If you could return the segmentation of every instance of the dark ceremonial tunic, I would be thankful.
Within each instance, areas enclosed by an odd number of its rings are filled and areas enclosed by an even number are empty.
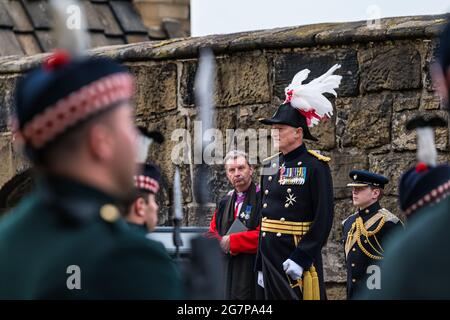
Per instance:
[[[265,299],[278,299],[295,300],[302,299],[302,294],[298,287],[292,289],[282,265],[286,259],[291,259],[302,267],[305,273],[313,265],[317,270],[319,281],[321,299],[326,299],[326,295],[323,277],[323,271],[321,250],[327,240],[333,221],[333,191],[332,180],[329,167],[327,163],[328,159],[317,154],[312,155],[303,144],[286,155],[280,154],[271,158],[264,163],[263,174],[261,180],[262,204],[261,214],[264,224],[264,219],[294,222],[312,222],[309,230],[301,239],[296,247],[293,235],[271,232],[261,232],[256,269],[263,271]]]
[[[381,209],[380,203],[376,202],[370,206],[353,214],[343,221],[343,232],[345,251],[347,274],[347,299],[353,298],[359,292],[367,287],[366,283],[367,277],[372,272],[367,268],[372,265],[376,265],[380,264],[381,260],[373,257],[382,257],[384,250],[384,245],[388,236],[392,235],[394,230],[401,229],[402,224],[398,218],[385,209]],[[369,237],[360,236],[360,244],[358,244],[356,229],[356,219],[361,216],[365,229],[371,232],[377,232]],[[363,252],[360,246],[364,248]]]
[[[228,231],[235,219],[239,219],[248,229],[247,231],[230,234],[230,254],[226,254],[225,297],[227,299],[248,300],[257,298],[256,292],[258,290],[256,275],[254,271],[255,260],[258,243],[260,224],[260,210],[258,206],[260,202],[260,192],[259,187],[252,182],[240,207],[236,202],[237,194],[234,190],[221,199],[211,221],[209,234],[220,240]]]
[[[184,295],[179,271],[161,243],[149,240],[131,233],[115,206],[118,200],[94,188],[72,180],[60,177],[52,177],[40,182],[35,192],[22,201],[20,205],[0,221],[0,299],[182,299]],[[79,268],[80,290],[69,285],[77,282],[69,277],[76,274],[70,266]]]

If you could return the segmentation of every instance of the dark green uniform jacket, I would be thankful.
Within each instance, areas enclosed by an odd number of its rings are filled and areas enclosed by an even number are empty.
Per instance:
[[[184,297],[178,270],[161,243],[152,241],[131,233],[123,220],[118,217],[114,199],[98,190],[71,180],[59,177],[53,177],[40,182],[36,191],[0,221],[0,299],[180,299]]]
[[[149,233],[148,229],[145,224],[138,224],[130,222],[127,222],[127,226],[128,226],[130,231],[138,235],[144,236],[144,237]]]
[[[404,231],[391,238],[387,244],[385,257],[382,265],[381,290],[368,290],[358,297],[368,299],[450,299],[450,234],[449,230],[450,222],[450,198],[447,198],[436,204],[425,206],[417,212],[415,218],[408,222]]]

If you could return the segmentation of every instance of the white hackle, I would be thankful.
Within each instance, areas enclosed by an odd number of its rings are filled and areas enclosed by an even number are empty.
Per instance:
[[[89,39],[86,26],[87,26],[84,11],[80,1],[72,0],[50,0],[50,5],[53,15],[54,24],[53,26],[56,42],[57,49],[62,49],[68,51],[73,56],[78,56],[83,55],[89,46]]]
[[[147,160],[149,148],[153,141],[154,140],[142,134],[138,134],[136,138],[137,139],[136,143],[137,147],[136,162],[139,163],[145,163]]]
[[[430,166],[435,166],[437,161],[437,153],[435,145],[434,132],[434,128],[430,127],[419,127],[416,129],[417,135],[417,158],[419,162],[423,162]]]
[[[311,118],[311,126],[317,125],[324,116],[331,117],[333,113],[333,108],[331,102],[322,94],[329,93],[338,96],[335,90],[339,87],[342,77],[342,76],[333,74],[335,70],[341,67],[339,64],[336,64],[321,76],[313,80],[306,84],[301,84],[308,77],[310,70],[306,69],[302,70],[295,75],[290,85],[285,90],[286,96],[290,91],[292,96],[290,100],[290,103],[293,107],[306,112],[313,111],[321,119]]]

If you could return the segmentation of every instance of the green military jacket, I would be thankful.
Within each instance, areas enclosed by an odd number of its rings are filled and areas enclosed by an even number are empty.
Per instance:
[[[446,198],[438,203],[425,206],[415,213],[416,217],[408,222],[404,231],[396,234],[389,240],[385,249],[385,257],[382,264],[381,284],[379,289],[366,290],[359,298],[368,299],[450,299],[450,234],[449,230],[450,222],[450,198]]]
[[[96,189],[71,180],[59,177],[52,177],[40,182],[35,192],[29,196],[15,209],[0,220],[0,299],[183,299],[184,295],[178,268],[169,256],[162,244],[132,233],[118,212],[115,199]]]

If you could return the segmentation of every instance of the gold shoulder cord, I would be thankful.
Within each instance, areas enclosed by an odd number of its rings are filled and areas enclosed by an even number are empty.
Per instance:
[[[356,236],[358,246],[365,255],[372,259],[377,260],[382,260],[383,258],[382,253],[373,246],[369,240],[369,236],[374,236],[378,246],[381,251],[383,250],[381,246],[375,236],[375,234],[379,232],[385,223],[385,217],[382,217],[376,229],[372,231],[368,231],[365,229],[363,221],[361,217],[358,217],[355,222],[356,227],[355,238]],[[361,235],[365,236],[367,242],[370,246],[378,255],[374,255],[368,252],[364,247],[361,241]]]

